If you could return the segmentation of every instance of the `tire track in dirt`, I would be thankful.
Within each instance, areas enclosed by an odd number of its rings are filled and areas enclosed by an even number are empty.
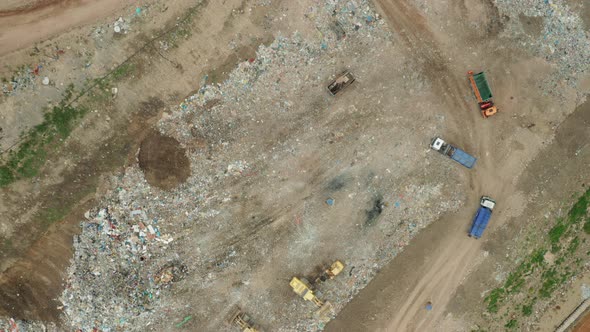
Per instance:
[[[378,329],[389,331],[433,331],[437,329],[436,323],[443,315],[447,306],[461,281],[469,272],[481,251],[482,242],[466,237],[467,230],[465,220],[471,220],[473,209],[468,208],[442,218],[419,234],[395,260],[395,264],[389,263],[366,288],[367,297],[360,294],[357,302],[344,308],[340,315],[343,319],[332,321],[325,331],[361,331]],[[451,117],[446,123],[453,137],[453,142],[477,151],[487,151],[492,146],[489,137],[493,128],[483,122],[478,112],[474,112],[463,97],[467,79],[458,77],[447,61],[448,57],[439,45],[434,34],[429,28],[425,19],[416,8],[402,0],[376,0],[377,4],[390,24],[394,33],[408,49],[408,56],[418,64],[422,75],[430,82],[437,93],[441,95],[442,110],[437,110]],[[466,193],[469,208],[478,200],[484,188],[490,191],[485,194],[507,197],[510,193],[507,187],[498,182],[492,158],[485,155],[480,158],[477,168],[469,172],[469,189]],[[435,306],[432,311],[426,312],[424,305],[431,300]],[[394,298],[384,298],[386,294]]]
[[[463,98],[461,90],[464,85],[450,68],[447,61],[448,57],[440,48],[433,33],[429,28],[424,18],[417,9],[402,0],[377,0],[376,4],[390,25],[394,33],[404,44],[408,49],[408,57],[413,59],[418,65],[422,75],[432,83],[446,105],[453,110],[451,114],[456,123],[460,120],[464,123],[467,118],[462,112],[468,112],[473,115],[470,107]],[[470,116],[469,120],[472,124],[476,117]]]

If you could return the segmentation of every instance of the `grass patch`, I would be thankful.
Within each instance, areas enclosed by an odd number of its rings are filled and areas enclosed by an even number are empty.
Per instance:
[[[533,303],[530,303],[530,304],[522,306],[522,312],[524,316],[531,316],[533,312]]]
[[[578,237],[576,236],[570,243],[567,249],[567,252],[570,254],[576,253],[575,252],[579,246],[580,245],[580,241]]]
[[[128,76],[134,72],[136,68],[134,64],[127,62],[122,64],[118,67],[112,71],[108,77],[110,80],[117,81]]]
[[[512,319],[506,323],[504,327],[508,329],[514,329],[516,328],[518,324],[517,320],[513,319]]]
[[[14,180],[14,176],[11,169],[9,167],[5,166],[0,166],[0,187],[3,187],[13,182]]]
[[[579,198],[576,204],[572,207],[568,213],[569,220],[571,223],[575,223],[581,220],[581,218],[587,214],[588,205],[590,200],[590,189],[586,191],[586,193]]]
[[[504,295],[505,292],[503,288],[496,288],[483,300],[488,303],[487,310],[490,312],[494,313],[498,312],[499,306],[499,302],[503,299]]]
[[[568,227],[568,225],[560,222],[549,231],[549,238],[551,243],[554,244],[558,243],[562,235],[564,234]]]
[[[55,106],[44,115],[44,119],[42,123],[32,128],[22,141],[16,150],[10,152],[6,161],[0,167],[0,187],[6,186],[17,180],[25,178],[31,178],[37,176],[46,159],[52,143],[59,139],[66,139],[71,133],[75,121],[86,113],[86,108],[78,108],[68,105],[72,98],[74,93],[74,88],[71,84],[64,93],[63,98],[59,105]]]
[[[542,286],[539,292],[540,296],[544,298],[550,298],[553,292],[559,284],[560,279],[556,270],[552,268],[552,269],[543,272],[542,277]]]
[[[547,234],[545,241],[550,245],[551,252],[557,256],[553,266],[545,263],[544,256],[548,250],[544,248],[539,248],[526,257],[508,276],[503,285],[493,290],[484,300],[487,305],[487,310],[492,313],[497,313],[502,303],[511,295],[522,291],[525,285],[530,294],[538,293],[541,298],[546,299],[551,298],[553,293],[581,268],[582,259],[575,256],[583,240],[579,236],[575,236],[582,227],[586,233],[590,234],[590,221],[587,217],[590,200],[590,188],[572,206],[565,218],[560,218]],[[525,316],[531,316],[536,296],[531,302],[508,303]],[[510,320],[507,324],[516,326],[516,320]],[[580,220],[587,220],[584,224],[580,225]],[[564,239],[573,238],[567,243]],[[577,267],[573,266],[574,263],[579,265]]]

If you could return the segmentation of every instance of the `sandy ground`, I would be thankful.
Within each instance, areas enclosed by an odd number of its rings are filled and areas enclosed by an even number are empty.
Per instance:
[[[96,1],[92,0],[72,1],[54,0],[56,1],[38,1],[34,3],[30,3],[28,7],[19,7],[24,4],[19,2],[3,4],[4,8],[0,8],[0,56],[1,56],[64,32],[69,29],[95,22],[120,10],[126,6],[134,4],[134,1],[108,0]],[[11,10],[15,5],[19,5],[18,10]]]
[[[282,146],[281,163],[273,167],[288,180],[256,178],[229,184],[226,189],[237,197],[251,197],[226,208],[245,220],[256,210],[270,215],[275,224],[248,232],[248,222],[230,231],[277,239],[268,262],[259,262],[228,275],[212,288],[216,294],[198,288],[198,281],[184,281],[185,298],[212,297],[230,291],[253,299],[241,298],[236,302],[251,304],[261,321],[276,328],[282,320],[297,319],[266,309],[269,304],[255,298],[258,291],[284,306],[295,301],[288,289],[281,288],[289,273],[307,273],[309,262],[294,259],[285,271],[277,268],[284,257],[298,247],[279,243],[281,239],[299,236],[309,242],[297,216],[312,211],[323,211],[319,206],[304,202],[321,191],[336,176],[343,173],[360,182],[374,172],[382,178],[376,188],[388,193],[386,185],[410,184],[383,171],[390,168],[390,159],[411,160],[415,166],[402,165],[397,176],[436,182],[438,176],[445,184],[444,194],[461,188],[462,209],[446,215],[422,231],[325,329],[329,331],[450,331],[469,330],[471,322],[457,308],[482,305],[477,293],[455,304],[457,294],[486,258],[491,240],[474,241],[464,235],[482,193],[496,198],[499,205],[487,235],[498,246],[505,243],[493,236],[500,229],[513,227],[508,221],[522,215],[534,186],[521,178],[534,178],[527,166],[535,160],[541,169],[551,168],[555,159],[537,157],[540,152],[562,147],[577,149],[579,142],[566,139],[546,145],[554,134],[554,125],[564,122],[580,101],[573,91],[564,88],[565,101],[535,91],[536,84],[552,72],[552,65],[519,50],[517,43],[496,40],[498,16],[489,2],[454,2],[447,8],[439,4],[427,15],[412,1],[382,0],[375,3],[393,33],[393,43],[372,55],[360,46],[353,51],[370,58],[366,60],[334,55],[333,68],[324,69],[325,80],[338,69],[351,66],[360,77],[360,84],[338,100],[328,102],[316,90],[324,87],[305,87],[309,101],[298,101],[297,118],[277,118],[270,113],[260,115],[265,122],[274,123],[279,132],[261,130],[258,134],[242,138],[244,147],[253,144],[272,148],[275,141],[292,142],[299,138],[308,145],[294,156]],[[2,211],[18,222],[19,228],[3,227],[7,234],[31,231],[30,215],[18,208],[19,203],[38,210],[43,207],[31,203],[55,200],[54,193],[67,192],[76,197],[76,206],[64,221],[53,226],[32,243],[23,240],[18,251],[4,253],[0,281],[3,314],[23,318],[58,320],[60,313],[56,299],[71,252],[71,240],[85,211],[108,189],[99,176],[135,167],[135,154],[144,138],[150,135],[163,110],[195,91],[205,73],[221,81],[239,62],[252,57],[259,44],[277,37],[277,31],[288,34],[297,31],[310,36],[318,33],[301,19],[306,4],[278,2],[243,16],[234,14],[251,3],[238,1],[207,4],[186,42],[164,54],[139,55],[140,72],[134,80],[119,84],[120,95],[100,113],[90,113],[69,143],[72,152],[56,159],[39,184],[24,181],[4,191]],[[82,1],[23,12],[14,17],[0,15],[0,51],[3,55],[87,22],[94,22],[132,3],[106,0],[100,2]],[[373,257],[372,246],[363,247],[363,241],[382,241],[378,230],[362,232],[346,221],[366,208],[363,193],[356,203],[350,203],[331,214],[318,212],[313,217],[338,225],[337,237],[343,244],[329,244],[331,226],[313,226],[324,251],[314,258],[327,261],[333,257]],[[88,48],[98,45],[98,52],[92,56],[94,75],[102,74],[142,47],[147,35],[176,20],[187,6],[181,0],[157,7],[161,15],[111,44],[83,44]],[[429,163],[444,163],[440,170],[420,171],[420,161],[407,156],[413,151],[424,151],[432,134],[439,134],[468,151],[478,151],[478,166],[470,172],[437,155],[428,154]],[[486,120],[480,118],[464,74],[467,69],[484,68],[490,73],[501,114]],[[261,279],[241,293],[233,288],[242,272],[249,271]],[[86,64],[70,57],[55,65],[59,73],[67,73]],[[385,144],[374,146],[362,142],[369,134],[378,141],[396,140],[408,150],[398,150]],[[367,160],[367,169],[345,168],[335,160]],[[573,179],[565,174],[556,180],[561,191],[544,199],[549,201],[567,193],[564,184]],[[4,100],[3,115],[9,118],[10,109],[27,108],[15,99]],[[219,298],[213,307],[197,306],[200,313],[215,309],[221,312],[227,303]],[[353,126],[345,120],[350,108],[364,116]],[[224,317],[216,317],[193,324],[194,328],[209,328]],[[75,46],[80,39],[75,35],[63,34],[59,43]],[[488,45],[481,41],[481,32],[471,26],[477,23],[487,25]],[[320,134],[298,130],[321,122],[326,129]],[[282,201],[300,204],[276,206],[268,189],[273,188]],[[319,105],[329,111],[326,117],[306,113]],[[406,66],[416,73],[418,79],[400,79]],[[587,154],[569,162],[575,166],[588,164]],[[379,114],[381,99],[385,105],[395,105],[387,114]],[[214,143],[200,142],[187,148],[198,151]],[[356,280],[351,271],[341,284],[351,285]],[[395,214],[388,210],[382,220],[397,220]],[[27,120],[34,124],[41,119],[38,111]],[[435,308],[427,313],[422,306],[430,300]],[[244,126],[254,133],[261,126],[250,123]],[[269,20],[289,10],[289,18]],[[503,52],[487,54],[481,50],[501,48]],[[446,17],[468,17],[462,21],[449,22]],[[214,233],[221,244],[229,240],[221,234]],[[111,162],[96,162],[109,153]],[[340,137],[329,144],[321,137]],[[561,318],[555,314],[546,326]],[[23,280],[33,269],[39,273]],[[429,122],[437,123],[436,127],[422,127]],[[79,33],[90,37],[90,28]],[[149,108],[148,116],[136,116]],[[240,186],[251,188],[245,195]],[[347,144],[337,145],[342,136]],[[39,104],[47,97],[40,93]],[[295,101],[301,96],[286,95]],[[83,185],[94,186],[90,193]],[[403,128],[418,128],[411,133]],[[33,226],[31,233],[40,236]]]

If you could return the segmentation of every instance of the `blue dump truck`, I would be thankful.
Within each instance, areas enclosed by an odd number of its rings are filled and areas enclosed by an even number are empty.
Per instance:
[[[469,232],[469,236],[478,239],[481,237],[488,224],[491,217],[492,211],[495,206],[496,202],[489,197],[483,196],[480,201],[480,206],[473,220],[471,228]]]
[[[468,168],[472,168],[476,162],[476,158],[470,155],[464,151],[447,143],[442,139],[436,136],[432,141],[430,147],[435,150],[443,154],[456,161],[464,166]]]

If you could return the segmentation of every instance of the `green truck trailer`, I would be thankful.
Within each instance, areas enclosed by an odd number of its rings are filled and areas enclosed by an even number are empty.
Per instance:
[[[473,71],[469,71],[468,75],[472,88],[477,99],[480,110],[483,117],[486,118],[493,115],[497,113],[497,109],[494,105],[492,98],[492,93],[485,75],[483,71],[474,75]]]

